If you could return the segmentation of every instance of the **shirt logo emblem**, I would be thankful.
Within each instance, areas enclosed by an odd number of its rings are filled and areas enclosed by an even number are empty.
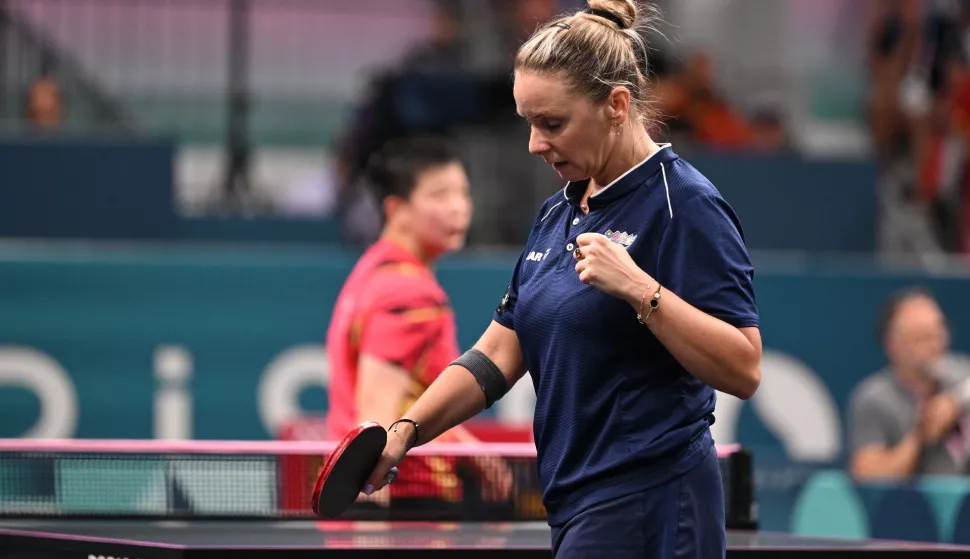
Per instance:
[[[526,260],[529,261],[539,262],[546,258],[551,250],[552,249],[548,249],[544,252],[531,251],[528,256],[527,254]]]
[[[496,310],[500,316],[505,313],[509,308],[510,298],[510,294],[511,286],[509,285],[506,290],[502,299]]]
[[[638,235],[629,235],[629,233],[609,230],[605,234],[612,242],[620,244],[628,248],[636,239]]]

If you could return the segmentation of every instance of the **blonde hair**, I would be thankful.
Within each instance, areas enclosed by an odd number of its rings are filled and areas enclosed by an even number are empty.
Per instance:
[[[539,28],[520,48],[515,59],[515,69],[545,74],[558,74],[563,76],[575,92],[586,96],[596,104],[606,100],[613,89],[622,86],[629,90],[631,97],[631,107],[644,125],[649,128],[656,124],[659,115],[649,97],[649,83],[647,75],[647,45],[642,33],[655,28],[655,24],[660,18],[660,11],[654,6],[641,7],[633,0],[586,0],[590,10],[603,12],[599,15],[586,10],[551,20]]]

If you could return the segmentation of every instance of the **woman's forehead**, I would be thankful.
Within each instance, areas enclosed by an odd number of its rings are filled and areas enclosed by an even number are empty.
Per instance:
[[[572,99],[562,81],[553,77],[541,76],[529,73],[517,73],[513,89],[518,113],[527,118],[539,117],[551,112],[561,112],[570,108]]]

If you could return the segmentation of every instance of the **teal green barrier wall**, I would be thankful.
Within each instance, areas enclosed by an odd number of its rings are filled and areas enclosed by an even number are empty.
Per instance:
[[[57,392],[23,384],[61,377],[37,371],[56,370],[66,374],[77,409],[76,421],[59,415],[62,425],[44,424],[58,436],[152,438],[155,395],[166,387],[155,358],[174,346],[191,360],[188,388],[192,395],[192,434],[198,438],[255,439],[273,436],[273,428],[258,415],[260,383],[276,361],[304,346],[319,346],[324,338],[332,306],[341,285],[353,262],[353,256],[342,252],[294,253],[279,251],[257,255],[242,250],[226,252],[141,250],[100,253],[92,259],[82,252],[61,251],[0,254],[0,365],[18,375],[16,379],[0,377],[0,436],[18,436],[30,430],[45,409],[61,406],[42,402],[42,395]],[[469,345],[486,324],[505,287],[512,258],[491,264],[455,264],[441,268],[441,276],[453,298],[459,318],[462,344]],[[325,408],[325,392],[312,387],[298,397],[306,409],[321,410]]]
[[[255,250],[115,249],[95,252],[65,248],[22,251],[0,248],[0,437],[53,436],[96,438],[147,438],[176,435],[205,439],[266,439],[274,436],[281,422],[300,413],[326,411],[326,372],[323,343],[334,299],[355,258],[353,253],[322,251]],[[784,266],[757,257],[756,286],[765,347],[764,382],[754,400],[743,403],[721,398],[715,428],[719,443],[736,441],[755,449],[763,520],[767,528],[790,530],[802,490],[820,467],[839,466],[845,450],[843,410],[853,386],[884,363],[873,333],[879,304],[894,290],[917,282],[934,290],[948,314],[956,350],[970,353],[970,276],[953,274],[936,276],[884,271],[866,263],[831,265],[821,262]],[[468,348],[486,327],[507,283],[515,255],[501,254],[488,257],[466,255],[443,262],[437,272],[456,309],[460,345]],[[488,413],[529,413],[527,402]]]
[[[333,303],[355,256],[344,252],[158,250],[117,250],[92,254],[67,249],[20,253],[12,249],[0,253],[0,362],[31,370],[35,362],[22,356],[26,351],[66,374],[77,402],[76,421],[64,420],[63,435],[86,437],[152,437],[154,395],[165,385],[158,367],[178,356],[189,361],[193,435],[200,438],[265,438],[274,434],[257,406],[262,384],[276,361],[301,348],[321,350]],[[918,282],[931,288],[947,309],[957,350],[970,351],[970,305],[966,304],[970,281],[966,276],[934,277],[879,271],[871,266],[844,267],[808,266],[800,270],[769,265],[758,267],[756,286],[767,358],[763,393],[785,398],[785,379],[796,363],[816,378],[836,413],[843,408],[853,385],[884,363],[874,336],[874,320],[881,302],[895,289]],[[438,274],[456,309],[460,344],[468,348],[486,327],[508,281],[515,255],[499,255],[488,258],[457,257],[440,264]],[[8,372],[0,385],[0,436],[19,436],[35,424],[42,406],[37,389],[11,388]],[[799,450],[800,441],[781,440],[774,434],[785,430],[765,425],[754,406],[746,405],[737,413],[736,439],[746,444]],[[836,459],[842,448],[841,428],[822,430],[813,417],[785,419],[806,424],[805,437],[817,440],[836,437],[817,450],[802,450],[815,459]],[[311,385],[298,401],[308,409],[323,410],[325,392]],[[827,414],[833,410],[804,409],[804,414]]]

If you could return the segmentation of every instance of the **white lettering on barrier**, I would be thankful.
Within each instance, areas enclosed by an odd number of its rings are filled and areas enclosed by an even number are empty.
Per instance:
[[[769,431],[776,435],[791,459],[810,461],[824,461],[836,459],[841,451],[841,423],[839,411],[828,389],[808,366],[791,356],[778,351],[764,350],[762,362],[762,384],[752,400],[753,410]],[[519,381],[507,395],[495,405],[500,420],[517,422],[532,419],[535,405],[535,392],[528,377]],[[737,442],[736,433],[741,411],[745,403],[737,398],[719,392],[715,421],[711,432],[719,445]]]
[[[751,402],[755,414],[779,440],[792,460],[825,461],[837,458],[842,448],[840,414],[828,389],[805,363],[783,352],[765,350],[762,363],[762,384]],[[77,396],[73,383],[64,368],[49,355],[31,348],[16,346],[0,346],[0,388],[7,386],[26,389],[40,399],[40,415],[35,424],[20,436],[34,438],[69,438],[75,436],[78,420]],[[315,385],[327,390],[329,382],[326,348],[322,345],[301,345],[284,350],[266,366],[256,393],[259,417],[267,433],[275,437],[282,424],[305,414],[299,404],[301,392]],[[154,367],[159,389],[155,396],[155,437],[192,439],[192,393],[187,384],[193,369],[191,354],[182,346],[160,346],[155,353]],[[529,378],[523,378],[495,407],[499,420],[514,422],[531,421],[535,404],[535,395]],[[746,403],[719,392],[713,434],[719,444],[734,444],[741,410]]]
[[[840,413],[831,394],[811,368],[801,361],[783,352],[764,350],[762,360],[762,379],[760,387],[751,401],[755,413],[769,431],[778,438],[790,459],[802,461],[829,461],[838,458],[842,445]],[[711,429],[715,439],[719,444],[737,443],[736,432],[741,410],[745,402],[731,396],[719,392],[717,408],[715,413],[717,420]]]
[[[841,449],[841,427],[839,411],[828,389],[808,366],[791,356],[777,351],[765,350],[762,362],[762,384],[752,400],[753,410],[769,431],[777,437],[792,460],[825,461],[837,458]],[[305,414],[299,405],[300,394],[306,389],[316,385],[326,390],[329,380],[326,349],[321,345],[305,345],[287,349],[274,358],[262,374],[257,395],[260,418],[268,434],[275,436],[282,425]],[[498,420],[513,422],[530,421],[534,415],[535,393],[529,378],[524,378],[495,406]],[[711,430],[719,445],[737,442],[736,431],[744,401],[718,392],[717,420]]]
[[[49,355],[31,348],[20,346],[0,346],[0,387],[8,386],[26,389],[36,396],[40,403],[40,414],[34,425],[20,436],[26,438],[69,438],[74,436],[77,428],[77,398],[75,388],[66,370]]]
[[[271,361],[262,375],[257,391],[258,412],[263,426],[267,433],[273,437],[277,436],[282,425],[303,415],[303,411],[299,404],[299,398],[302,391],[312,386],[318,386],[324,389],[328,388],[329,376],[326,348],[320,345],[302,345],[285,350]]]
[[[193,364],[191,355],[185,347],[174,345],[157,347],[154,356],[154,375],[158,383],[154,396],[154,439],[184,440],[193,439],[193,422],[192,393],[188,385],[192,375]]]

